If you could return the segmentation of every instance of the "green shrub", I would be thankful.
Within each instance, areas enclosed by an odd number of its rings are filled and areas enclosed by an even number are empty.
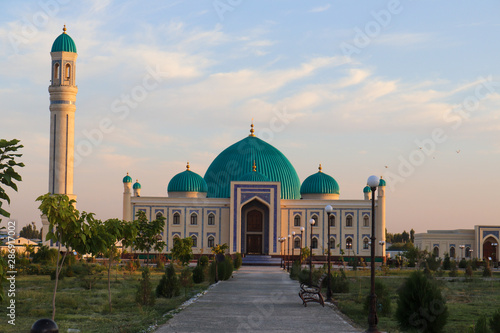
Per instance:
[[[376,310],[378,314],[388,317],[391,313],[391,301],[389,293],[385,285],[379,280],[375,280],[375,284],[376,304]],[[364,311],[368,314],[370,306],[370,295],[367,295],[364,306]]]
[[[300,261],[297,260],[293,262],[290,272],[290,278],[294,280],[297,280],[298,278],[298,276],[301,270],[301,266]]]
[[[480,261],[478,260],[480,259],[475,258],[471,260],[471,265],[473,270],[476,271],[481,265],[482,267],[482,262]]]
[[[233,264],[230,256],[226,256],[222,262],[216,263],[216,260],[212,261],[212,262],[209,269],[210,275],[210,281],[211,283],[215,282],[216,278],[216,266],[217,268],[217,274],[218,280],[227,280],[232,277],[233,268]]]
[[[164,262],[160,259],[157,259],[156,264],[157,264],[156,269],[157,267],[157,270],[163,271],[165,268]]]
[[[330,287],[332,292],[335,293],[348,293],[349,291],[349,281],[347,278],[343,269],[339,269],[341,270],[338,272],[333,272],[332,276],[331,277],[331,283]]]
[[[136,259],[134,262],[134,264],[136,269],[140,269],[141,267],[141,263],[139,259]]]
[[[469,262],[466,267],[465,273],[466,279],[467,280],[472,280],[473,275],[473,271],[472,266]]]
[[[490,277],[492,276],[492,272],[488,261],[487,260],[483,270],[483,277]]]
[[[65,273],[66,269],[64,268],[60,271],[59,276],[59,281],[63,280],[65,276]],[[56,278],[56,269],[55,269],[51,272],[50,277],[51,275],[51,280],[55,280]]]
[[[102,275],[99,273],[105,268],[99,265],[93,264],[81,263],[83,264],[76,265],[72,267],[74,273],[77,277],[81,287],[90,291],[95,284],[95,283],[102,278]]]
[[[201,256],[198,260],[198,265],[204,267],[208,267],[209,261],[209,260],[208,256]]]
[[[446,323],[448,316],[448,310],[445,299],[441,294],[440,289],[420,271],[416,271],[409,276],[398,291],[398,298],[396,314],[396,318],[402,330],[419,330],[419,332],[430,333],[441,332]]]
[[[233,264],[231,256],[227,255],[226,254],[225,260],[221,263],[224,267],[224,280],[227,280],[231,278],[233,271]]]
[[[136,297],[136,303],[147,306],[152,306],[155,302],[155,298],[152,289],[152,285],[150,279],[149,267],[148,269],[147,267],[143,269],[141,280],[140,278],[140,283],[137,290]]]
[[[74,271],[72,267],[73,266],[68,266],[66,269],[65,276],[68,277],[74,277]]]
[[[452,261],[450,265],[450,269],[449,276],[452,277],[457,277],[458,275],[457,265],[455,261]]]
[[[305,268],[299,272],[297,276],[298,280],[300,283],[304,283],[309,284],[310,275],[309,271],[310,273],[309,269]]]
[[[450,270],[451,268],[451,261],[450,257],[448,253],[445,253],[445,258],[444,256],[443,264],[442,266],[443,270]]]
[[[48,246],[44,245],[43,244],[33,256],[33,263],[37,263],[44,264],[53,265],[55,266],[57,259],[57,250],[53,248],[49,248]]]
[[[204,268],[203,266],[199,265],[197,265],[193,270],[193,282],[197,284],[202,283],[204,280],[205,275]]]
[[[190,268],[188,267],[186,267],[182,270],[180,278],[180,284],[184,287],[185,295],[186,297],[187,295],[187,290],[193,286],[193,276]]]
[[[500,320],[500,309],[493,314],[492,318],[490,318],[489,323],[490,329],[491,329],[493,333],[500,333],[500,324],[499,326]]]
[[[159,297],[171,298],[175,296],[179,296],[180,292],[180,284],[175,272],[173,264],[167,266],[165,274],[162,277],[156,289],[156,296]]]
[[[486,317],[483,314],[477,321],[474,327],[474,333],[490,333],[490,330],[489,330]],[[497,324],[498,326],[498,323]]]
[[[236,253],[235,256],[234,260],[233,265],[236,270],[240,268],[242,264],[242,257],[241,253]]]
[[[464,269],[467,267],[467,260],[464,258],[462,258],[459,263],[459,268]]]

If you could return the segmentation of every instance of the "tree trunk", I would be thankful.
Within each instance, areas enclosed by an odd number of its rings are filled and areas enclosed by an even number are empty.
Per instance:
[[[112,311],[112,304],[111,297],[110,280],[110,273],[111,269],[112,259],[113,254],[111,254],[109,258],[108,275],[108,292],[109,304],[109,308],[110,314]]]
[[[67,250],[65,253],[62,259],[60,264],[59,265],[59,260],[61,249],[61,237],[59,237],[58,252],[57,256],[56,269],[55,283],[53,295],[52,306],[53,310],[52,317],[53,322],[55,320],[56,306],[55,307],[56,298],[56,294],[58,285],[59,275],[62,269],[63,264],[66,256],[67,254]]]

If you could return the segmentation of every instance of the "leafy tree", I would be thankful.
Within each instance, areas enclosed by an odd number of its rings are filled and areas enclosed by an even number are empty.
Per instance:
[[[410,230],[410,240],[413,244],[414,242],[415,236],[415,232],[413,228]]]
[[[137,225],[134,220],[132,223],[117,219],[109,219],[99,225],[102,230],[98,231],[103,234],[102,245],[100,249],[105,257],[108,258],[108,265],[107,269],[108,275],[108,293],[109,311],[112,311],[111,291],[110,280],[111,269],[113,260],[118,259],[119,255],[117,246],[120,242],[123,247],[129,247],[133,242],[137,235]]]
[[[180,280],[181,285],[184,287],[185,295],[186,297],[187,295],[187,289],[193,286],[193,275],[191,271],[188,267],[185,267],[182,271],[181,273]]]
[[[32,223],[28,225],[23,227],[19,233],[20,237],[24,237],[28,239],[41,239],[41,233],[39,230],[38,231],[34,222],[32,222]]]
[[[434,333],[441,332],[446,323],[448,316],[448,310],[445,299],[442,295],[440,289],[420,271],[414,271],[406,280],[398,291],[398,297],[396,314],[396,318],[402,331],[413,330],[417,330],[424,333]]]
[[[405,244],[406,243],[410,240],[410,236],[408,232],[407,233],[405,229],[401,235],[402,240]]]
[[[136,223],[137,229],[137,235],[133,243],[133,247],[136,249],[147,253],[147,263],[149,263],[149,253],[153,250],[159,252],[163,250],[166,244],[162,239],[161,232],[163,231],[165,224],[165,217],[161,216],[154,220],[149,222],[144,211],[138,211],[136,215],[137,219],[134,223]]]
[[[95,232],[92,234],[93,214],[84,212],[80,215],[79,211],[75,207],[76,201],[69,199],[67,195],[59,194],[48,194],[36,198],[41,202],[39,208],[43,215],[45,215],[49,223],[49,230],[45,240],[51,240],[57,243],[58,248],[56,265],[55,282],[52,304],[53,309],[52,318],[54,321],[56,309],[55,305],[59,276],[68,252],[75,250],[80,253],[92,253],[93,248],[91,247],[101,235]],[[59,260],[62,246],[66,248],[62,260]]]
[[[450,270],[451,266],[451,260],[449,255],[446,251],[445,256],[443,262],[442,268],[444,269],[442,270]]]
[[[180,261],[182,264],[184,266],[188,264],[192,257],[192,239],[191,237],[187,237],[183,239],[179,239],[175,241],[171,251],[172,257]]]
[[[4,139],[0,139],[0,183],[16,191],[19,190],[15,181],[20,182],[22,181],[22,177],[16,172],[15,167],[24,167],[24,164],[15,160],[23,155],[16,152],[24,146],[19,144],[19,140],[15,139],[8,141]],[[3,200],[10,204],[10,199],[2,185],[0,187],[0,223],[1,221],[1,216],[10,217],[10,213],[2,208]]]

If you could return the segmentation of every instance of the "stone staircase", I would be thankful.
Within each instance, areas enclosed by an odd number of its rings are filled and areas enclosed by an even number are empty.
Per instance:
[[[245,256],[242,261],[242,265],[247,266],[280,266],[281,260],[278,256],[278,258],[273,258],[269,255],[245,255]]]

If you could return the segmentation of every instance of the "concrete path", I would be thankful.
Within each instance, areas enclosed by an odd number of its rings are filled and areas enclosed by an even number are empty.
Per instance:
[[[342,333],[347,332],[362,332],[354,328],[341,317],[333,306],[322,307],[319,303],[308,303],[307,307],[303,306],[298,294],[299,286],[298,282],[290,279],[287,273],[282,271],[279,267],[267,267],[243,266],[236,272],[230,280],[221,282],[194,303],[177,314],[164,325],[159,328],[155,333],[180,332],[326,332]]]

